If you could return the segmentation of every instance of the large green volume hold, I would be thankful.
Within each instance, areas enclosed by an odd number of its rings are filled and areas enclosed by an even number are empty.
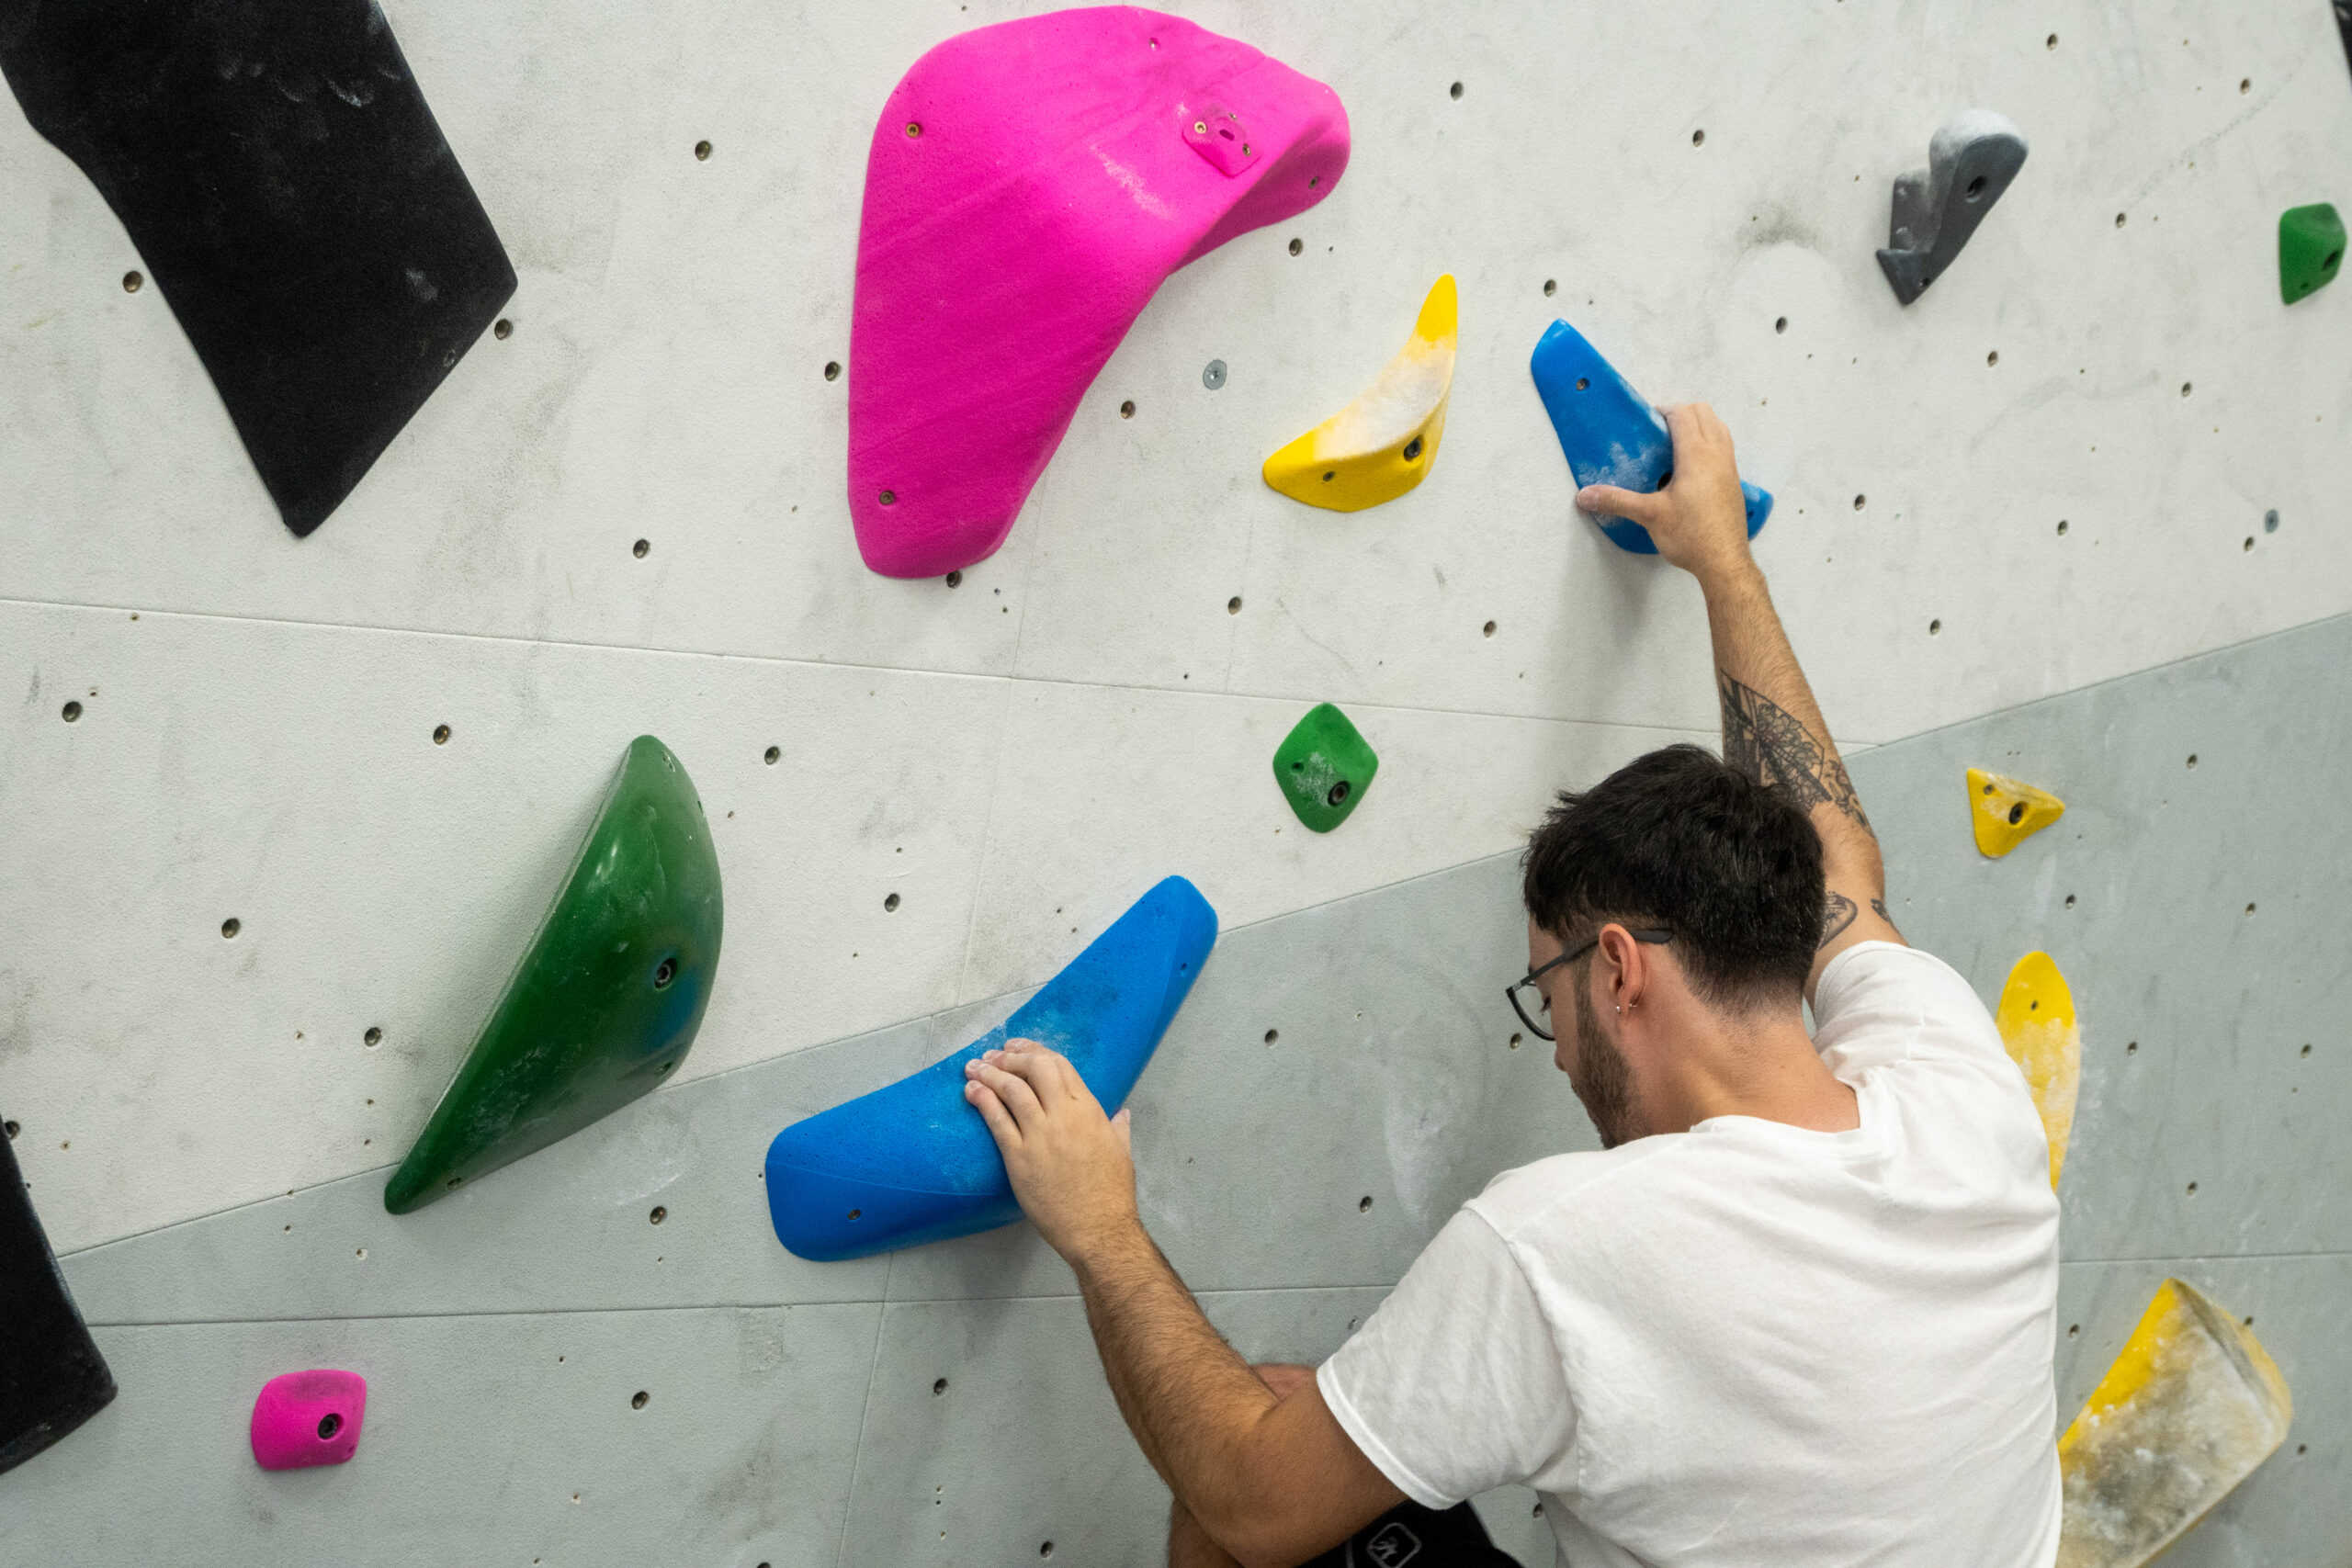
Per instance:
[[[480,1177],[566,1137],[653,1089],[683,1062],[705,1015],[720,948],[723,917],[720,874],[701,803],[685,772],[667,747],[649,734],[633,741],[567,879],[470,1052],[384,1193],[388,1212],[407,1213]]]

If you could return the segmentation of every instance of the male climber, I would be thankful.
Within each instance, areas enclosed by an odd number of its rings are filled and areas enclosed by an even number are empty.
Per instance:
[[[1908,947],[1887,916],[1880,850],[1748,550],[1730,434],[1710,409],[1673,410],[1674,478],[1655,495],[1589,488],[1577,505],[1638,521],[1704,592],[1722,704],[1724,760],[1686,745],[1654,752],[1554,807],[1523,862],[1531,970],[1510,1000],[1547,1037],[1604,1145],[1505,1171],[1453,1215],[1362,1330],[1319,1368],[1250,1368],[1221,1340],[1139,1224],[1125,1111],[1110,1120],[1063,1057],[1023,1041],[971,1065],[966,1094],[993,1131],[1027,1216],[1076,1272],[1111,1388],[1144,1451],[1175,1495],[1169,1558],[1175,1567],[1504,1563],[1463,1502],[1504,1483],[1531,1485],[1570,1568],[2050,1568],[2061,1522],[2052,1368],[2058,1216],[2039,1117],[1981,1002],[1951,968]]]

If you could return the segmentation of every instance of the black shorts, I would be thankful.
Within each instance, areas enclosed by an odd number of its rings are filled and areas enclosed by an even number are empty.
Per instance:
[[[1315,1559],[1302,1568],[1521,1568],[1514,1558],[1494,1546],[1475,1512],[1466,1502],[1441,1513],[1408,1500],[1372,1522],[1347,1541]]]

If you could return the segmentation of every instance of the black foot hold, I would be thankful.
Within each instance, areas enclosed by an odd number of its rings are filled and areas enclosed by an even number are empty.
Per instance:
[[[1938,130],[1930,143],[1928,169],[1900,175],[1894,185],[1890,244],[1876,254],[1901,304],[1910,305],[1952,262],[2025,163],[2029,146],[2018,128],[2002,114],[1973,108],[1955,116]]]
[[[437,127],[374,0],[0,0],[0,68],[35,129],[83,168],[116,212],[204,364],[288,527],[304,536],[334,511],[514,292],[516,278],[492,228]]]

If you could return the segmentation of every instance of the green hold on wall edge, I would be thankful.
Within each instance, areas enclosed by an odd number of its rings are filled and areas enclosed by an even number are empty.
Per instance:
[[[699,798],[681,763],[659,739],[642,735],[632,742],[566,880],[465,1061],[384,1192],[387,1211],[405,1214],[587,1125],[656,1088],[684,1061],[703,1020],[720,949],[723,918],[720,873]]]
[[[1341,710],[1326,702],[1310,710],[1295,725],[1275,752],[1272,768],[1284,798],[1302,823],[1315,832],[1329,832],[1348,818],[1368,790],[1379,767],[1376,753]]]
[[[2280,217],[2278,230],[2280,291],[2285,303],[2293,304],[2333,281],[2341,266],[2346,245],[2346,228],[2334,205],[2322,203],[2287,209]]]

